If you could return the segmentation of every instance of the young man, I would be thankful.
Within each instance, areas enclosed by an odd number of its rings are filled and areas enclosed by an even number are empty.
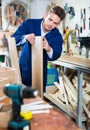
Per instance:
[[[32,59],[31,52],[31,46],[35,44],[35,36],[43,36],[42,40],[43,46],[43,80],[43,90],[45,93],[45,88],[47,80],[47,61],[53,61],[60,57],[62,51],[62,47],[63,39],[61,34],[57,28],[61,21],[65,18],[65,14],[64,9],[58,6],[57,6],[53,8],[43,17],[45,18],[39,19],[28,19],[26,20],[21,24],[13,35],[12,37],[15,37],[17,46],[22,46],[22,50],[19,61],[21,74],[22,79],[22,83],[28,86],[31,86],[32,84],[32,80],[31,59]]]

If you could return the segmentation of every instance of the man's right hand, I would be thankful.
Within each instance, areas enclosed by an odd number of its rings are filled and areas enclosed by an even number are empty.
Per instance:
[[[30,44],[33,45],[35,44],[35,34],[33,33],[29,34],[28,33],[25,37],[26,40],[29,41]]]

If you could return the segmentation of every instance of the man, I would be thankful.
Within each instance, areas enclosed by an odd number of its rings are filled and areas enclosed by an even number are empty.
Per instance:
[[[31,86],[32,84],[32,77],[31,62],[32,58],[31,53],[31,46],[35,44],[35,36],[43,36],[42,40],[43,46],[43,75],[43,90],[45,93],[45,88],[47,80],[47,62],[48,60],[51,61],[55,60],[60,57],[62,51],[62,47],[63,39],[61,34],[57,28],[60,24],[61,21],[65,18],[65,14],[64,9],[58,6],[57,6],[53,8],[43,17],[45,18],[39,19],[28,19],[26,20],[21,24],[13,35],[14,38],[15,36],[17,46],[22,46],[22,50],[19,61],[21,74],[23,84],[28,85],[26,86]]]

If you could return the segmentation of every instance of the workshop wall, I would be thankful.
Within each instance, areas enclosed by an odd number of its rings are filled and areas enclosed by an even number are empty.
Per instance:
[[[22,21],[23,21],[30,16],[30,0],[24,0],[26,1],[20,0],[16,1],[18,0],[2,0],[1,8],[2,16],[2,28],[1,26],[2,30],[10,30],[18,28],[16,27],[20,25]],[[21,15],[18,17],[17,14]]]
[[[69,0],[62,0],[64,1],[60,0],[56,0],[56,4],[61,6],[64,7],[65,7],[66,3],[68,7],[73,7],[75,12],[75,15],[71,20],[70,17],[69,13],[67,13],[65,21],[65,26],[67,26],[71,29],[74,29],[76,24],[78,24],[78,28],[80,28],[82,25],[82,33],[80,33],[80,36],[87,36],[90,32],[90,22],[89,17],[90,19],[90,3],[89,5],[90,1],[90,0],[84,0],[86,1],[78,0],[71,0],[73,1]],[[83,26],[84,22],[83,24],[84,20],[83,21],[84,17],[83,9],[86,9],[86,12],[85,25],[86,26],[84,30],[83,27]],[[81,18],[81,10],[82,8],[83,17],[81,21]]]
[[[62,32],[63,36],[64,40],[65,38],[65,36],[64,32],[66,31],[63,31],[67,29],[68,32],[66,33],[70,33],[68,35],[68,39],[66,35],[65,45],[64,43],[63,45],[63,52],[69,53],[67,52],[69,51],[70,53],[68,54],[72,54],[79,55],[80,42],[79,44],[79,41],[78,43],[76,39],[79,35],[80,37],[82,36],[86,36],[84,37],[90,36],[90,19],[89,21],[90,17],[90,0],[83,1],[81,0],[62,0],[64,1],[60,0],[54,0],[56,4],[57,5],[58,5],[64,8],[66,12],[66,17],[64,21],[63,22],[62,27],[60,24],[60,32]],[[84,47],[83,46],[83,51],[82,51],[84,58],[86,53],[86,48]],[[69,12],[69,8],[71,8],[71,6],[73,10],[71,11],[75,11],[73,12],[76,14],[72,15],[72,12]],[[81,31],[82,28],[82,33]],[[67,28],[68,26],[68,30]]]
[[[49,7],[50,9],[51,3],[52,0],[24,0],[26,1],[20,0],[2,0],[0,8],[1,9],[0,12],[2,15],[0,15],[0,27],[2,30],[6,30],[9,29],[7,30],[15,29],[22,23],[19,23],[23,21],[22,18],[23,20],[23,16],[25,21],[26,18],[39,18],[43,17],[44,13],[46,12]],[[20,17],[18,19],[17,21],[17,17],[16,15],[17,11],[20,12]]]
[[[83,18],[81,21],[81,10],[82,8],[82,13],[84,8],[86,9],[86,18],[85,22],[86,28],[82,30],[84,32],[80,33],[80,36],[85,36],[83,35],[87,36],[90,32],[90,21],[89,23],[90,19],[89,21],[90,15],[89,17],[90,11],[90,4],[89,6],[90,0],[83,1],[81,0],[77,1],[79,0],[62,0],[64,1],[60,0],[30,0],[22,1],[24,0],[19,0],[24,6],[25,4],[24,8],[25,6],[27,13],[28,11],[28,17],[33,18],[38,18],[43,17],[43,16],[46,11],[51,5],[52,2],[63,7],[65,7],[66,4],[66,2],[68,7],[73,7],[75,12],[75,16],[71,19],[69,13],[67,13],[65,21],[65,26],[69,26],[70,29],[74,29],[76,24],[78,25],[78,27],[79,29],[82,25],[83,27]],[[2,25],[3,23],[2,27],[4,30],[4,28],[6,29],[8,25],[8,20],[5,19],[5,7],[6,7],[8,3],[13,2],[17,2],[17,0],[2,0],[2,7],[1,5],[2,13]],[[59,27],[62,28],[62,26]],[[10,29],[10,26],[9,27]],[[13,27],[14,29],[14,26]]]
[[[31,7],[30,5],[31,9],[31,11],[30,15],[31,13],[30,17],[33,18],[42,18],[45,13],[50,6],[51,6],[51,1],[53,0],[32,0],[31,3]]]

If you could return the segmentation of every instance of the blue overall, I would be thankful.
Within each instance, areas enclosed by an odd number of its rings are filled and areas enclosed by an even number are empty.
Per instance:
[[[28,86],[31,86],[32,84],[32,72],[31,67],[32,69],[31,63],[32,59],[31,52],[31,46],[29,42],[27,41],[26,41],[23,43],[24,36],[28,34],[34,33],[36,37],[37,36],[41,36],[41,23],[43,19],[28,19],[26,20],[18,27],[16,31],[12,36],[13,37],[15,37],[17,47],[18,46],[22,46],[22,51],[19,59],[20,71],[21,71],[22,83]],[[54,29],[47,34],[46,33],[45,37],[47,40],[50,46],[52,47],[53,51],[53,57],[50,59],[48,56],[46,51],[44,49],[43,52],[43,90],[45,93],[45,88],[47,80],[47,61],[53,61],[60,57],[62,51],[62,47],[63,39],[61,34],[57,28]],[[40,57],[37,57],[37,61],[38,59]]]

